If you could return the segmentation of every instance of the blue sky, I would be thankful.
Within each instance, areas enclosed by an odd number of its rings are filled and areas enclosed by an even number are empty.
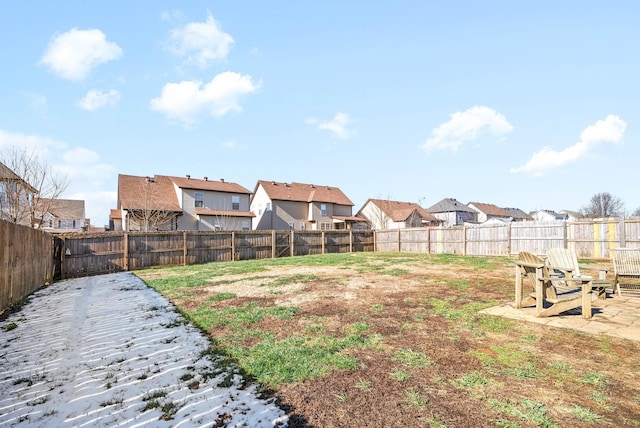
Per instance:
[[[71,183],[64,197],[85,200],[87,213],[95,226],[108,223],[108,210],[116,206],[117,174],[164,175],[223,178],[253,190],[258,179],[339,186],[354,203],[354,214],[369,197],[418,202],[426,208],[446,197],[524,209],[579,210],[596,193],[609,192],[623,201],[628,213],[640,207],[640,195],[636,189],[639,155],[637,126],[640,119],[640,25],[640,1],[350,1],[113,1],[105,2],[69,1],[32,1],[4,3],[0,21],[0,39],[3,69],[0,81],[0,151],[12,146],[38,148],[51,166],[67,174]]]

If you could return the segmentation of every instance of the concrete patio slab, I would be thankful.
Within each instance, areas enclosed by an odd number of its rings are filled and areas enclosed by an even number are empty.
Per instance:
[[[624,292],[622,296],[610,294],[603,300],[597,300],[592,303],[592,319],[585,319],[581,317],[580,308],[565,312],[559,315],[543,318],[535,317],[535,306],[520,309],[516,309],[513,302],[485,309],[481,313],[499,316],[562,328],[566,328],[592,334],[606,335],[640,342],[640,293]]]

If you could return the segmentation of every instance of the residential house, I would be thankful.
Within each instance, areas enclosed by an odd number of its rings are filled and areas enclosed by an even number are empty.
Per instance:
[[[566,218],[571,221],[575,220],[579,220],[585,217],[579,212],[568,210],[562,210],[558,213],[561,214],[565,214],[569,217]]]
[[[533,221],[533,217],[521,210],[522,209],[505,207],[506,208],[502,208],[507,212],[514,222],[525,221]]]
[[[353,202],[338,188],[329,186],[298,183],[287,183],[261,180],[257,182],[251,200],[251,209],[255,215],[253,219],[253,230],[306,230],[316,230],[349,229],[356,223],[364,222],[366,220],[352,215]]]
[[[116,210],[111,210],[110,223],[114,230],[198,230],[202,231],[213,230],[250,230],[253,214],[249,209],[251,192],[242,186],[225,180],[213,181],[207,178],[197,179],[188,176],[180,177],[156,175],[152,177],[133,176],[120,174],[118,178],[118,205]]]
[[[80,231],[86,231],[89,227],[89,219],[85,218],[85,200],[55,199],[47,199],[43,198],[38,201],[36,208],[36,224],[43,230],[59,232]]]
[[[568,214],[562,214],[555,212],[551,210],[539,210],[530,214],[536,222],[547,222],[564,221],[568,220],[569,216]]]
[[[365,218],[372,229],[393,229],[423,227],[437,225],[442,222],[416,203],[395,201],[376,199],[368,199],[363,205],[356,215]]]
[[[511,222],[512,218],[507,211],[493,204],[484,203],[476,202],[469,202],[467,206],[477,212],[477,221],[480,223],[484,223],[490,220],[498,220],[504,222]]]
[[[32,203],[37,190],[0,161],[0,218],[15,223],[32,226],[32,209]]]
[[[462,225],[466,222],[475,223],[478,221],[478,213],[466,205],[453,198],[445,198],[425,210],[430,213],[435,217],[443,221],[443,226],[448,227]]]

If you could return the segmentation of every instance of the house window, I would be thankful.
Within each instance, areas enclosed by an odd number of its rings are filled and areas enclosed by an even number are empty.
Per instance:
[[[267,212],[271,211],[271,203],[269,202],[266,203],[265,212]]]
[[[320,225],[320,230],[332,230],[333,228],[333,224],[329,222],[321,222]]]
[[[199,192],[195,192],[194,195],[195,204],[195,208],[203,208],[204,206],[204,197],[203,193]]]
[[[232,198],[232,210],[239,210],[240,208],[240,197],[236,195],[233,195]]]
[[[300,230],[305,230],[305,224],[304,222],[300,222]]]
[[[249,231],[247,230],[251,230],[251,221],[249,220],[243,220],[242,223],[242,230]]]
[[[293,222],[289,222],[288,225],[291,230],[295,229],[294,228],[294,224]]]
[[[327,210],[326,203],[325,205],[324,203],[320,205],[321,214],[322,216],[326,216],[327,214]]]

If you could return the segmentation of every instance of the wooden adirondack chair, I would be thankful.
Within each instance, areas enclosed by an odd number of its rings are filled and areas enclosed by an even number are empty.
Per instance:
[[[616,290],[619,296],[621,296],[621,285],[620,280],[621,278],[640,279],[640,248],[612,248],[610,251],[613,262],[614,270]],[[625,287],[634,288],[640,288],[640,285],[636,284],[621,284]]]
[[[582,316],[587,319],[591,318],[591,302],[597,298],[592,289],[592,278],[573,278],[571,282],[580,286],[569,286],[568,282],[556,276],[551,276],[545,260],[531,253],[521,252],[516,262],[515,307],[520,309],[525,305],[530,305],[535,301],[537,317],[546,317],[558,314],[582,306]],[[525,292],[523,286],[525,276],[529,279],[529,287],[527,295],[523,296]]]
[[[611,282],[606,279],[607,270],[598,270],[597,278],[591,275],[584,275],[580,270],[580,266],[575,252],[564,248],[552,248],[547,251],[547,256],[546,261],[551,275],[557,275],[566,280],[570,286],[576,287],[579,285],[573,280],[577,278],[586,279],[591,279],[593,288],[597,293],[598,298],[606,299],[606,289],[611,287]],[[588,268],[583,267],[583,270],[587,270]]]

